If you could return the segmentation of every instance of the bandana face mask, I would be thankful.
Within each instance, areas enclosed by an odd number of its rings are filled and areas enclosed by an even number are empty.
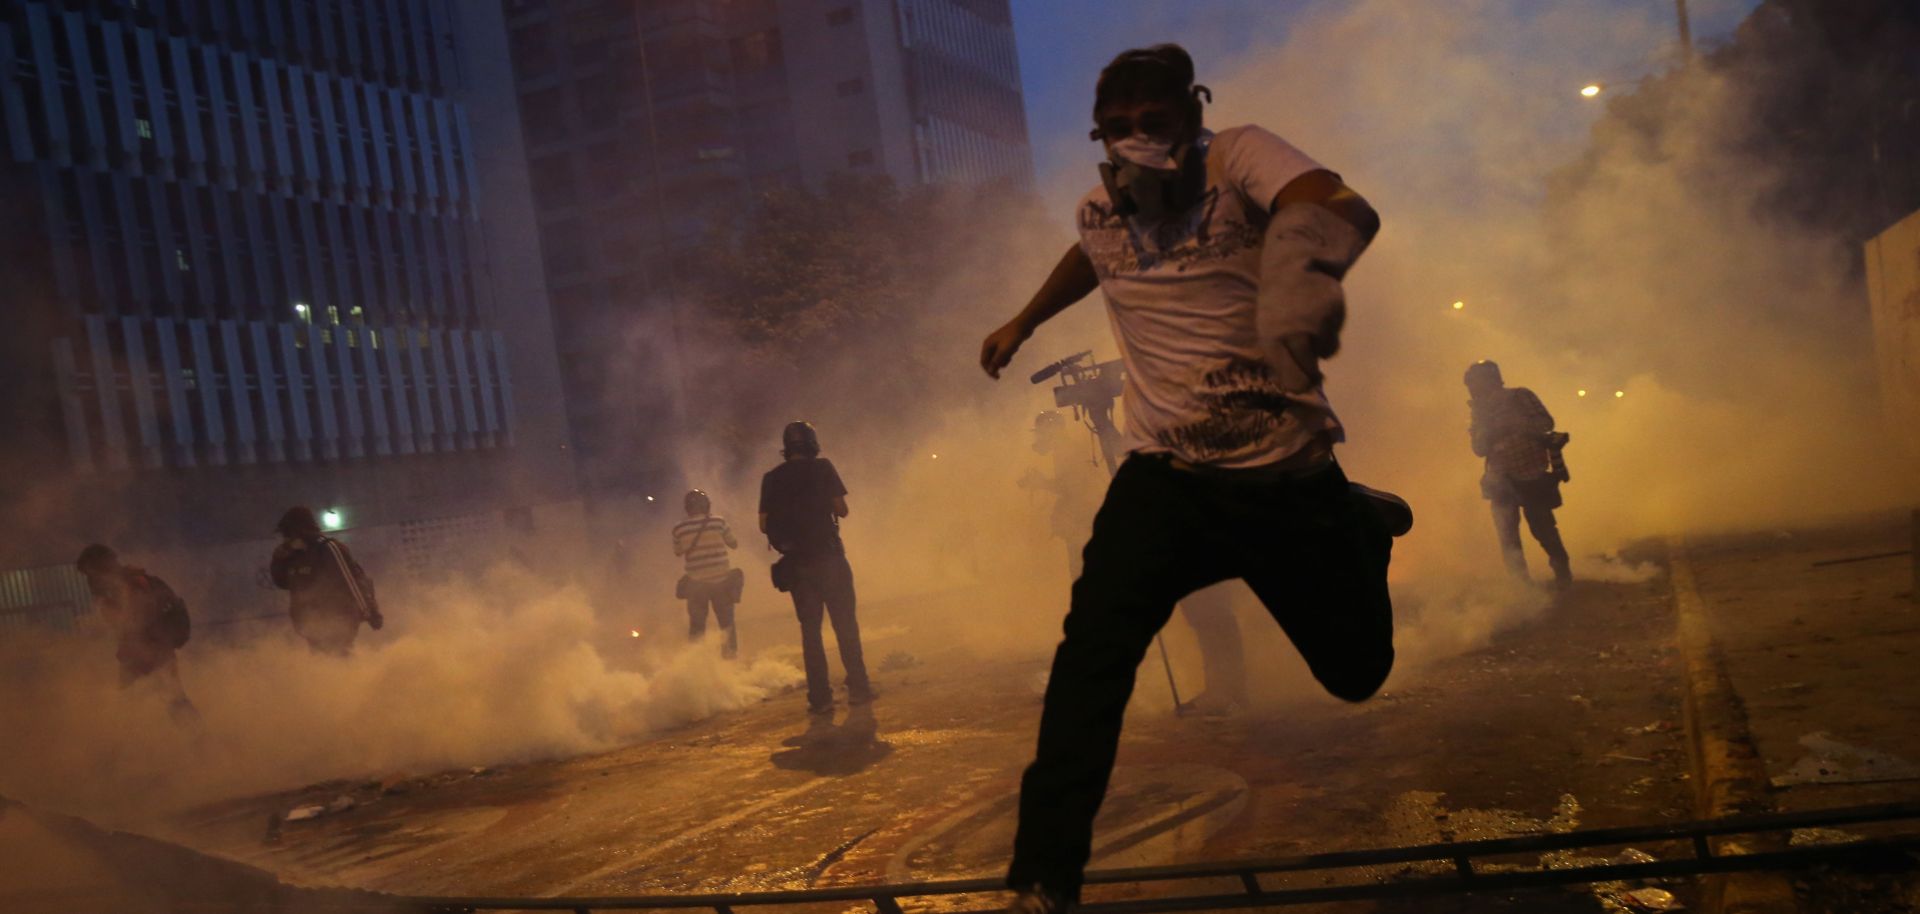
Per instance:
[[[1116,214],[1155,220],[1183,212],[1198,202],[1204,186],[1204,167],[1194,143],[1175,145],[1170,141],[1135,134],[1111,142],[1108,160],[1099,165],[1102,180]]]

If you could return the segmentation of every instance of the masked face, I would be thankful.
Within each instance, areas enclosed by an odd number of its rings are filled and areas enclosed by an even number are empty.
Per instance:
[[[1102,113],[1096,133],[1104,141],[1109,160],[1100,165],[1101,177],[1117,213],[1153,220],[1184,211],[1197,201],[1204,178],[1194,146],[1183,121],[1163,105],[1148,103]]]

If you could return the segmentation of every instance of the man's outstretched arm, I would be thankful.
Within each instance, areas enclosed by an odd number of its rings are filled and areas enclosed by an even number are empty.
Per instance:
[[[1093,292],[1100,284],[1090,261],[1080,246],[1076,243],[1065,253],[1039,290],[1025,308],[1011,320],[990,334],[983,343],[980,359],[981,366],[989,376],[998,379],[1000,370],[1008,365],[1019,348],[1039,326]]]

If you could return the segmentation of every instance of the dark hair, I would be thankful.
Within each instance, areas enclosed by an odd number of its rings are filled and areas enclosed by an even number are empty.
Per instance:
[[[1194,64],[1188,52],[1177,44],[1160,44],[1148,48],[1127,50],[1115,57],[1101,72],[1097,81],[1094,114],[1096,120],[1101,111],[1113,106],[1148,101],[1167,101],[1181,106],[1197,126],[1200,118],[1200,99],[1213,100],[1208,87],[1195,84]]]
[[[84,575],[104,573],[111,570],[117,562],[117,554],[109,547],[103,544],[94,543],[85,547],[78,557],[75,564],[78,571]]]
[[[320,533],[320,526],[312,509],[305,506],[296,506],[287,509],[276,525],[275,531],[284,536],[316,535]]]
[[[785,427],[782,434],[783,456],[817,457],[821,450],[816,430],[808,422],[796,420]]]

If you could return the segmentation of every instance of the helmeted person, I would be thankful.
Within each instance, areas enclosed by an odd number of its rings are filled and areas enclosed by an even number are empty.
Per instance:
[[[1008,885],[1017,891],[1012,911],[1053,914],[1075,905],[1092,848],[1092,827],[1108,784],[1137,668],[1179,601],[1200,588],[1238,577],[1252,588],[1329,692],[1350,702],[1367,699],[1382,685],[1393,665],[1392,612],[1386,577],[1393,537],[1410,529],[1413,513],[1399,498],[1350,483],[1333,456],[1343,428],[1323,391],[1320,362],[1337,354],[1346,310],[1341,280],[1380,228],[1378,215],[1341,178],[1280,137],[1256,125],[1207,132],[1192,59],[1176,45],[1123,52],[1102,71],[1095,87],[1093,139],[1102,143],[1101,184],[1084,197],[1075,216],[1080,235],[1022,311],[983,341],[980,364],[994,378],[1041,324],[1097,289],[1103,292],[1127,373],[1124,391],[1127,458],[1116,472],[1091,531],[1048,683],[1035,758],[1023,777]]]
[[[196,719],[197,712],[185,692],[178,673],[177,652],[190,639],[191,626],[186,604],[164,581],[143,569],[121,564],[114,550],[102,544],[90,544],[79,554],[75,567],[85,578],[96,610],[116,637],[116,655],[122,688],[147,684],[161,692],[176,720]]]
[[[323,533],[313,511],[304,505],[287,509],[274,529],[284,538],[273,554],[269,571],[275,586],[289,591],[289,610],[294,629],[316,653],[344,656],[350,653],[363,622],[377,631],[384,623],[371,579],[360,567],[345,544]]]
[[[1506,387],[1498,364],[1483,360],[1468,367],[1463,380],[1470,393],[1470,439],[1473,453],[1486,459],[1480,490],[1490,504],[1496,533],[1509,572],[1522,581],[1530,579],[1518,528],[1522,518],[1548,558],[1556,588],[1565,588],[1572,580],[1570,560],[1552,512],[1563,504],[1559,488],[1566,475],[1557,450],[1566,440],[1554,433],[1555,421],[1538,397],[1526,387]]]
[[[678,596],[686,600],[689,617],[689,640],[698,641],[704,636],[709,609],[723,633],[722,657],[732,659],[737,655],[738,639],[734,613],[745,578],[740,571],[731,567],[728,551],[738,548],[738,542],[725,518],[713,515],[709,494],[697,488],[686,493],[683,502],[687,517],[672,529],[674,555],[684,558],[684,573],[677,587]]]
[[[834,699],[822,633],[823,615],[832,625],[839,647],[849,704],[867,705],[877,697],[866,670],[857,615],[853,573],[840,536],[839,522],[848,516],[847,490],[832,463],[822,456],[816,429],[802,420],[789,423],[782,431],[782,463],[763,475],[759,511],[759,527],[782,557],[774,566],[775,587],[791,594],[800,626],[810,714],[832,714]]]

